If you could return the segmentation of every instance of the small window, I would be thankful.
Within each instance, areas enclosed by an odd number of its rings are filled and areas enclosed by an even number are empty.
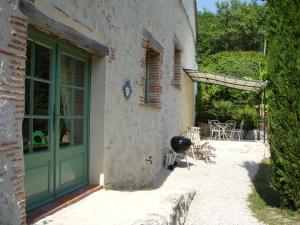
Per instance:
[[[173,68],[173,74],[172,85],[179,90],[181,89],[181,74],[182,70],[181,65],[181,51],[179,46],[175,43],[174,44],[174,51]]]
[[[160,54],[151,49],[147,49],[146,51],[145,76],[145,97],[144,99],[146,104],[156,104],[160,102],[160,88],[161,90],[160,83]]]
[[[142,96],[140,96],[140,105],[146,105],[154,108],[161,109],[161,95],[162,91],[161,82],[162,77],[161,68],[163,52],[163,48],[157,40],[144,28],[143,31],[143,37],[142,41],[141,46],[144,50],[141,61],[141,64],[144,69],[143,77],[142,75],[141,80],[141,85],[144,87]]]

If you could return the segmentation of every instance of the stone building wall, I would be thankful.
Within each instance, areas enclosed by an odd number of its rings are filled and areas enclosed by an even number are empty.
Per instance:
[[[147,186],[161,169],[164,155],[170,147],[169,141],[172,136],[184,133],[187,126],[191,125],[194,119],[192,81],[182,72],[182,86],[181,91],[172,84],[173,77],[174,48],[174,38],[178,39],[181,49],[181,58],[182,68],[196,69],[195,54],[195,24],[189,15],[195,15],[194,0],[163,0],[159,1],[137,0],[33,0],[19,0],[31,4],[44,15],[67,26],[104,45],[109,47],[109,56],[104,57],[92,56],[91,81],[91,113],[94,118],[91,122],[90,155],[90,182],[104,184],[113,188],[125,188],[134,189]],[[27,20],[30,25],[47,32],[47,26],[41,27],[39,23],[29,16],[25,16],[18,10],[18,0],[5,0],[0,2],[0,93],[0,106],[4,109],[0,118],[0,218],[6,218],[13,224],[25,223],[23,175],[24,177],[21,124],[24,112],[24,81]],[[153,107],[146,104],[140,104],[140,97],[144,95],[144,88],[140,81],[144,75],[143,59],[146,53],[142,45],[144,27],[164,49],[161,55],[160,80],[161,91],[160,96],[160,107]],[[123,85],[126,80],[130,80],[133,92],[129,99],[125,99],[122,90]]]
[[[169,147],[169,141],[172,136],[184,133],[184,126],[187,126],[186,117],[192,117],[189,121],[194,119],[191,111],[189,116],[184,116],[182,108],[185,107],[181,100],[184,92],[180,91],[172,86],[173,70],[173,43],[174,35],[177,36],[182,46],[182,68],[196,68],[195,57],[195,28],[188,15],[194,15],[193,1],[168,0],[160,1],[137,1],[133,0],[121,1],[67,1],[55,0],[50,3],[42,0],[35,0],[35,6],[48,16],[75,28],[92,38],[104,44],[110,48],[110,55],[106,60],[105,85],[106,89],[105,98],[104,147],[104,164],[105,184],[109,184],[116,188],[137,188],[147,185],[153,177],[162,167],[163,156]],[[143,28],[147,29],[151,34],[163,47],[160,84],[162,88],[160,99],[160,109],[140,104],[140,97],[144,95],[144,90],[141,84],[141,78],[144,74],[144,69],[140,62],[144,60],[144,50],[141,45],[143,40]],[[123,97],[122,86],[126,80],[130,80],[133,91],[132,96],[127,100]],[[152,159],[152,164],[146,161],[150,155]]]
[[[24,174],[24,164],[22,146],[22,122],[24,110],[24,84],[25,68],[26,50],[27,28],[27,20],[18,10],[17,5],[17,1],[10,0],[0,1],[0,224],[10,225],[19,224],[25,224],[25,206],[23,178]]]

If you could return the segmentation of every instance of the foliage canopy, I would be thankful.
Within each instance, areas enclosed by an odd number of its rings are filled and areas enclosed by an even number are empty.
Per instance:
[[[198,20],[197,51],[197,60],[200,66],[207,56],[222,51],[233,51],[237,50],[248,51],[263,51],[264,39],[266,35],[265,26],[266,21],[265,16],[266,7],[253,2],[249,3],[242,2],[238,0],[232,0],[228,2],[217,2],[217,13],[215,14],[206,11],[198,13]]]
[[[258,116],[257,109],[254,107],[257,103],[257,97],[255,94],[245,91],[238,90],[217,85],[210,85],[199,83],[198,86],[198,94],[196,100],[196,111],[199,113],[198,120],[205,122],[209,119],[218,119],[224,121],[230,119],[234,119],[239,122],[244,119],[246,129],[253,129],[258,126],[257,121]],[[266,69],[266,58],[262,53],[250,51],[251,52],[235,51],[229,52],[227,51],[214,54],[207,57],[199,70],[206,72],[223,74],[246,79],[259,79],[261,71]],[[226,111],[227,115],[223,114],[221,113]]]

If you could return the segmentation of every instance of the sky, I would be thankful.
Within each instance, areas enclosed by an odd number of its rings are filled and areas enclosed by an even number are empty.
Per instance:
[[[229,1],[227,0],[196,0],[197,2],[197,7],[198,11],[203,11],[204,8],[208,10],[208,11],[215,12],[216,12],[216,9],[215,2],[219,1],[224,2]],[[251,0],[243,0],[241,1],[251,2]]]

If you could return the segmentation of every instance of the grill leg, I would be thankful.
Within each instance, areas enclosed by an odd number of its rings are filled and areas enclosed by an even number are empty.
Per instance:
[[[190,168],[187,158],[186,154],[184,152],[184,157],[186,161],[188,168],[189,171],[190,169]]]

